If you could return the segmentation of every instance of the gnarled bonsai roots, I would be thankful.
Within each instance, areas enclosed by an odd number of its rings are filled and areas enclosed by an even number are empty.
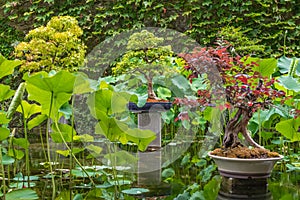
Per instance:
[[[244,109],[239,109],[235,115],[234,118],[229,121],[227,125],[225,130],[225,134],[223,140],[223,144],[225,148],[229,148],[229,147],[233,148],[239,146],[243,146],[240,141],[238,137],[239,132],[240,133],[244,136],[245,140],[250,146],[263,149],[263,147],[258,144],[253,140],[248,131],[247,128],[248,123],[251,117],[248,111]]]

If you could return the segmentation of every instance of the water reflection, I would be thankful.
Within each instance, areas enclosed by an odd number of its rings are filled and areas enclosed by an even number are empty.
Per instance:
[[[263,200],[273,200],[272,195],[270,191],[268,189],[268,183],[266,178],[262,179],[236,179],[232,178],[222,177],[221,187],[220,188],[217,200],[230,200],[234,199]]]

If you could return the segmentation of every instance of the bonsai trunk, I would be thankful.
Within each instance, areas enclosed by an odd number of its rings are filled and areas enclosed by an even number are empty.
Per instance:
[[[231,147],[235,147],[239,145],[243,146],[238,138],[238,134],[241,133],[244,137],[247,143],[252,146],[254,147],[263,148],[263,147],[256,143],[251,137],[247,129],[247,126],[249,121],[251,117],[251,113],[247,109],[239,108],[233,119],[230,120],[227,124],[225,131],[225,135],[223,140],[223,144],[226,148]]]
[[[154,92],[153,87],[153,83],[151,78],[147,78],[148,84],[148,98],[151,99],[158,99],[155,93]]]

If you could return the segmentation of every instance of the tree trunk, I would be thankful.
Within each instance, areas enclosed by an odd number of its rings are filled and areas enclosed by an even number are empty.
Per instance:
[[[247,126],[251,116],[247,110],[245,109],[239,108],[233,119],[230,120],[227,124],[225,131],[225,135],[223,140],[223,144],[225,148],[232,147],[232,148],[242,144],[238,138],[238,134],[241,133],[244,137],[248,145],[255,147],[262,148],[264,148],[258,144],[252,139],[247,130]]]
[[[151,99],[157,99],[157,97],[155,93],[154,92],[153,87],[153,83],[151,78],[147,78],[148,84],[148,98]]]

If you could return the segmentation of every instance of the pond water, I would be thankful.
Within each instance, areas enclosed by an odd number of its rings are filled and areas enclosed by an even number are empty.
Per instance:
[[[141,159],[138,161],[126,160],[127,158],[116,161],[115,169],[102,155],[101,159],[88,158],[85,152],[78,154],[79,160],[86,171],[93,179],[96,187],[91,187],[89,178],[81,168],[69,157],[65,157],[57,154],[55,150],[62,150],[66,148],[62,145],[51,142],[51,149],[52,165],[55,172],[55,185],[58,199],[95,199],[197,199],[255,199],[260,200],[264,199],[271,200],[281,199],[285,200],[296,199],[300,199],[300,175],[298,170],[291,170],[288,172],[281,172],[283,163],[278,162],[270,178],[266,179],[248,179],[244,180],[227,178],[219,176],[217,169],[212,160],[207,157],[203,158],[196,155],[202,143],[196,142],[191,143],[179,141],[166,146],[161,150],[155,149],[152,151],[142,155],[137,152],[133,151],[132,155]],[[10,171],[10,177],[9,186],[12,188],[25,188],[30,187],[36,191],[40,199],[51,199],[53,190],[52,189],[51,174],[49,174],[49,163],[46,162],[46,150],[38,136],[30,138],[30,153],[31,177],[30,185],[22,181],[23,179],[21,172],[25,172],[25,165],[23,161],[16,162],[13,166],[4,168]],[[96,146],[104,147],[105,142],[101,141]],[[70,164],[76,166],[70,172]],[[107,150],[104,149],[102,153],[105,154]],[[185,153],[181,154],[184,149]],[[131,168],[135,165],[135,169]]]

